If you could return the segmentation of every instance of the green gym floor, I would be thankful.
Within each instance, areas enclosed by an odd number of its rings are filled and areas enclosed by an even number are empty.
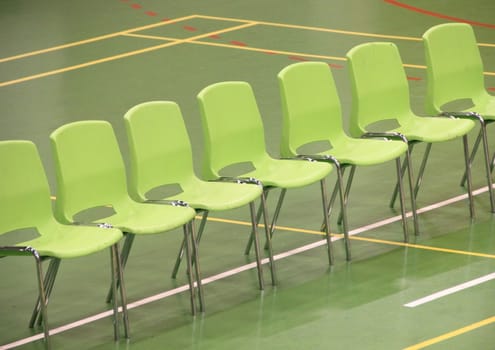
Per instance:
[[[321,219],[319,185],[288,191],[273,240],[279,284],[272,287],[265,264],[266,290],[259,291],[253,255],[243,255],[249,231],[249,208],[211,214],[200,248],[201,264],[207,311],[194,317],[190,313],[186,274],[182,267],[176,280],[169,277],[183,233],[176,231],[136,239],[125,273],[132,338],[114,342],[109,306],[104,302],[109,280],[107,251],[87,258],[63,261],[48,309],[53,349],[383,349],[495,349],[495,219],[490,209],[481,157],[473,163],[476,217],[470,220],[465,189],[459,185],[463,166],[462,143],[458,140],[434,146],[418,198],[420,235],[403,244],[399,211],[388,207],[395,176],[393,163],[358,169],[349,200],[349,221],[352,232],[352,261],[347,263],[339,227],[333,217],[335,264],[329,268],[320,229]],[[192,142],[196,169],[200,170],[202,139],[196,94],[207,85],[226,80],[245,80],[253,86],[264,121],[268,151],[277,157],[281,125],[281,110],[276,75],[283,67],[301,60],[325,61],[332,67],[343,105],[344,115],[347,119],[351,101],[345,55],[353,46],[366,41],[394,41],[399,47],[409,79],[413,109],[423,115],[425,75],[421,34],[435,24],[456,21],[472,23],[485,65],[487,88],[495,91],[495,2],[491,0],[401,0],[199,1],[105,0],[0,0],[0,139],[32,139],[40,150],[54,197],[56,190],[48,135],[60,125],[77,120],[100,119],[112,122],[127,162],[123,115],[132,105],[151,100],[173,100],[181,106]],[[28,329],[28,323],[37,294],[33,259],[11,257],[0,260],[0,349],[43,349],[42,328]],[[0,236],[0,245],[14,243],[13,235]],[[416,147],[414,161],[418,166],[423,145]],[[277,195],[272,194],[268,199],[272,213]],[[491,149],[495,150],[495,137],[489,137]],[[470,136],[471,146],[477,133],[477,128]],[[329,185],[337,178],[332,172]]]

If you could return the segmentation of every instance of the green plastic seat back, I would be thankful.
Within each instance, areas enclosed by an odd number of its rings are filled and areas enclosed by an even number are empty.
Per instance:
[[[198,95],[198,99],[202,120],[205,144],[203,170],[204,177],[209,180],[218,178],[222,169],[230,165],[251,162],[256,168],[256,163],[267,157],[265,145],[263,124],[254,93],[250,85],[245,82],[219,82],[206,87]]]
[[[19,229],[28,228],[36,228],[54,221],[51,203],[49,186],[46,177],[36,146],[31,141],[0,141],[0,234]]]
[[[348,65],[350,76],[352,95],[352,99],[350,123],[350,134],[357,138],[367,131],[368,125],[384,120],[395,120],[401,125],[411,112],[408,82],[397,46],[388,42],[371,42],[358,45],[352,48],[347,54]]]
[[[300,147],[312,143],[322,141],[328,141],[329,146],[338,144],[345,136],[342,124],[342,115],[341,106],[333,76],[329,66],[322,62],[303,62],[290,65],[281,70],[278,75],[282,106],[283,116],[281,147],[281,156],[288,157],[297,155]]]
[[[72,222],[75,214],[87,209],[103,206],[115,206],[124,198],[128,197],[125,171],[125,167],[115,135],[111,124],[105,121],[81,121],[67,124],[60,127],[51,134],[52,148],[56,166],[57,186],[57,213],[62,221]]]
[[[450,102],[462,99],[472,99],[474,103],[489,96],[484,86],[483,65],[473,29],[468,23],[448,23],[435,26],[426,31],[423,36],[423,40],[425,48],[425,58],[427,66],[427,94],[425,108],[428,113],[435,114],[440,112],[443,105]]]
[[[174,102],[168,101],[154,101],[140,104],[132,108],[125,114],[124,119],[129,143],[131,176],[130,177],[130,191],[141,199],[146,199],[145,193],[160,186],[171,184],[180,184],[194,177],[192,149],[179,105]]]

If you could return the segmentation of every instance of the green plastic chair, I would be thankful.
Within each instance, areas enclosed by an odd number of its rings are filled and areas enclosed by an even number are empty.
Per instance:
[[[118,243],[123,236],[121,231],[108,225],[99,227],[64,225],[58,222],[53,215],[49,187],[43,167],[36,146],[31,141],[0,141],[0,205],[2,209],[0,213],[0,234],[19,232],[24,229],[36,229],[38,236],[30,240],[7,246],[0,246],[0,257],[9,256],[31,256],[35,259],[39,293],[38,300],[28,327],[33,328],[37,319],[39,325],[43,324],[45,343],[46,347],[50,349],[49,329],[47,311],[47,305],[61,260],[91,255],[104,249],[110,248],[111,254],[112,288],[116,293],[117,281],[120,280],[120,294],[125,332],[125,338],[129,337],[128,321],[124,283],[120,264]],[[114,334],[115,340],[119,340],[119,320],[117,298],[113,299]],[[43,274],[42,264],[45,260],[50,262],[47,272]]]
[[[197,255],[196,241],[194,237],[193,222],[196,214],[195,210],[178,201],[168,202],[172,205],[139,203],[131,198],[128,193],[125,165],[111,124],[105,121],[93,121],[89,120],[67,124],[58,128],[50,135],[55,163],[58,193],[56,210],[61,221],[74,224],[77,220],[76,215],[100,208],[111,208],[111,213],[98,212],[106,217],[96,219],[86,218],[92,222],[102,221],[119,228],[126,235],[122,252],[122,266],[126,264],[135,236],[161,233],[182,227],[185,237],[192,315],[196,313],[194,278],[197,282],[200,310],[203,311],[203,296],[198,264],[196,261],[194,273],[191,268],[193,256]],[[111,299],[113,295],[110,291],[107,300]]]
[[[473,29],[468,23],[448,23],[435,26],[426,31],[423,36],[427,68],[427,82],[426,109],[429,114],[443,114],[449,116],[458,116],[469,117],[480,122],[480,130],[472,151],[470,160],[473,161],[480,142],[483,142],[485,169],[491,207],[491,211],[495,213],[495,200],[493,192],[491,173],[493,170],[494,158],[490,159],[486,126],[495,121],[495,97],[487,92],[484,82],[483,64]],[[460,184],[464,185],[466,178],[466,173]],[[468,105],[462,105],[463,101]]]
[[[252,232],[254,232],[259,285],[260,289],[264,289],[264,284],[257,229],[255,202],[259,198],[263,209],[265,205],[262,187],[259,183],[248,184],[246,180],[241,183],[203,181],[196,176],[193,167],[193,156],[190,142],[179,105],[174,102],[166,101],[154,101],[140,104],[130,109],[124,117],[130,153],[130,193],[141,202],[157,199],[178,200],[184,200],[202,216],[200,227],[197,236],[198,244],[204,230],[208,216],[211,211],[224,211],[244,206],[249,204],[251,214]],[[179,186],[181,191],[176,194],[156,194],[153,199],[153,190],[172,185]],[[175,279],[183,254],[184,243],[178,255],[172,275]],[[275,274],[271,249],[269,250],[272,276],[272,283],[275,284]],[[270,240],[267,224],[265,225],[266,238]]]
[[[351,136],[358,137],[367,133],[369,128],[386,121],[392,121],[396,124],[387,131],[400,133],[406,137],[411,151],[416,143],[423,142],[427,144],[414,189],[414,196],[416,197],[421,183],[426,163],[432,144],[462,137],[464,148],[465,168],[468,175],[468,190],[470,215],[474,218],[474,208],[472,194],[471,178],[467,134],[474,128],[475,124],[472,120],[465,119],[434,117],[421,117],[413,113],[410,106],[409,86],[398,49],[395,44],[387,42],[370,42],[353,47],[347,54],[353,99],[352,103],[350,123]],[[395,191],[391,203],[392,207],[396,196]]]
[[[287,66],[279,72],[278,77],[283,115],[283,121],[281,145],[281,154],[285,157],[306,157],[320,161],[332,163],[336,167],[338,178],[332,198],[335,199],[337,189],[339,189],[341,204],[341,218],[346,239],[348,240],[347,213],[346,207],[354,173],[357,166],[367,166],[381,164],[395,159],[397,175],[400,191],[400,198],[404,241],[408,241],[408,232],[404,193],[402,185],[401,162],[401,155],[409,161],[407,141],[397,134],[393,135],[380,134],[375,136],[395,138],[395,140],[352,138],[347,135],[343,128],[341,104],[331,70],[327,63],[321,62],[301,62]],[[312,145],[321,144],[320,149],[312,153],[308,153],[303,150]],[[350,171],[345,192],[344,170],[349,167]],[[416,229],[416,214],[414,196],[412,203]],[[412,181],[410,172],[409,183],[412,191]],[[328,207],[332,208],[333,200]]]
[[[202,121],[205,147],[203,169],[204,178],[208,180],[216,180],[225,175],[251,177],[261,181],[266,197],[271,189],[281,189],[279,198],[270,227],[270,235],[273,235],[276,223],[287,189],[301,187],[320,181],[323,204],[323,212],[329,264],[333,264],[332,246],[329,226],[327,221],[327,192],[325,179],[332,170],[331,165],[307,160],[274,159],[267,153],[265,145],[263,124],[254,93],[250,85],[246,82],[231,81],[212,84],[200,91],[198,98]],[[246,247],[246,254],[251,249],[252,235]],[[258,221],[260,215],[258,211]]]

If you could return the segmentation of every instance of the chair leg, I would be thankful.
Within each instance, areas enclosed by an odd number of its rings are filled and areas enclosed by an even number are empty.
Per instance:
[[[479,146],[479,145],[481,142],[483,131],[481,127],[480,130],[478,134],[470,154],[470,163],[472,164],[477,153]],[[465,170],[461,179],[460,184],[462,186],[464,186],[466,181],[466,172]]]
[[[47,349],[51,349],[51,343],[49,335],[49,330],[47,312],[47,298],[46,298],[44,282],[42,267],[42,262],[40,257],[35,250],[33,251],[33,255],[36,261],[37,276],[39,292],[40,302],[40,307],[41,317],[43,321],[43,327],[44,333],[45,345]]]
[[[192,255],[191,251],[192,251],[191,245],[192,243],[190,237],[190,228],[187,223],[183,227],[184,238],[185,244],[186,259],[187,267],[187,272],[190,294],[191,312],[194,317],[197,311],[196,307],[195,292],[194,280],[192,268]]]
[[[484,120],[480,118],[480,131],[473,147],[469,161],[471,165],[475,155],[479,144],[481,139],[483,144],[484,156],[484,160],[486,173],[486,177],[489,195],[491,208],[491,212],[494,213],[495,211],[495,200],[493,190],[493,183],[491,175],[493,168],[493,163],[495,158],[490,159],[490,153],[488,147],[486,124]],[[462,187],[466,180],[466,172],[465,172],[461,182]]]
[[[471,169],[471,165],[469,152],[468,145],[468,140],[466,135],[464,135],[463,138],[463,145],[465,164],[466,177],[467,181],[467,185],[468,189],[467,189],[469,201],[470,216],[473,220],[475,216],[474,205],[474,201],[472,193],[472,188]]]
[[[419,227],[419,221],[418,217],[417,212],[416,198],[414,194],[414,186],[413,188],[414,178],[412,164],[411,153],[411,149],[409,148],[407,149],[405,158],[406,166],[408,174],[408,179],[409,189],[411,201],[411,207],[412,211],[414,228],[414,232],[416,236],[420,234]],[[402,171],[401,176],[403,177]],[[400,170],[404,169],[404,167]]]
[[[341,169],[341,172],[340,177],[338,177],[333,188],[331,196],[327,207],[328,211],[327,215],[329,219],[333,210],[333,206],[335,202],[337,195],[339,192],[340,185],[339,184],[340,178],[344,179],[343,178],[346,169],[345,167]],[[325,227],[325,221],[323,221],[319,231],[323,232],[326,230]],[[332,162],[336,165],[337,167],[337,163]],[[339,215],[340,217],[340,212]]]
[[[478,120],[480,123],[480,130],[477,137],[475,142],[469,159],[469,163],[472,164],[478,149],[479,145],[481,141],[483,142],[484,156],[484,160],[486,172],[486,176],[491,208],[491,212],[495,214],[495,197],[493,191],[493,183],[492,179],[491,174],[493,170],[495,158],[495,153],[490,160],[490,153],[488,148],[487,131],[486,129],[488,122],[478,115]],[[466,170],[461,180],[461,186],[464,186],[467,176]]]
[[[43,284],[44,284],[45,297],[48,303],[52,291],[61,260],[60,259],[52,258],[50,261],[49,266],[45,275]],[[41,312],[40,314],[41,308],[41,295],[39,295],[32,314],[29,324],[29,328],[33,328],[36,323],[39,327],[43,321],[43,316]]]
[[[423,157],[416,181],[416,183],[414,189],[414,197],[417,198],[417,195],[419,191],[419,189],[421,185],[424,173],[429,156],[432,145],[433,144],[429,143],[426,145],[426,149],[424,154]]]
[[[394,191],[393,191],[389,205],[390,208],[393,208],[395,203],[396,198],[398,193],[398,183],[395,184]],[[402,164],[401,173],[402,174],[404,174],[410,164],[410,162],[405,162]],[[412,153],[415,143],[409,143],[408,148],[408,150],[409,158]],[[411,194],[412,196],[414,192],[414,191],[412,189]]]
[[[287,190],[287,189],[283,188],[285,189],[281,189],[275,212],[270,225],[270,237],[274,237],[273,236],[275,230],[275,226],[278,220],[278,219],[281,209]],[[267,248],[265,245],[265,249]]]
[[[263,212],[264,228],[266,239],[266,245],[268,252],[270,264],[271,277],[272,281],[272,285],[276,285],[277,283],[276,271],[274,261],[272,245],[271,240],[271,233],[268,227],[268,212],[266,202],[266,198],[264,190],[261,197],[261,208]]]
[[[346,260],[350,262],[352,258],[351,251],[350,240],[348,230],[347,211],[347,207],[346,192],[344,189],[344,174],[345,168],[341,168],[340,164],[335,163],[337,170],[338,181],[340,202],[341,208],[340,214],[342,217],[344,238],[346,254]]]
[[[184,247],[185,241],[183,240],[180,247],[178,255],[176,259],[176,262],[173,269],[171,277],[174,279],[176,278],[184,253]],[[203,213],[200,225],[196,239],[198,244],[199,244],[200,241],[206,224],[209,213],[209,211],[203,211]]]
[[[408,242],[409,237],[408,230],[407,220],[405,206],[405,199],[403,185],[403,176],[401,170],[401,163],[400,158],[396,158],[396,163],[397,181],[399,189],[399,197],[401,210],[402,222],[403,228],[404,242]]]
[[[321,188],[322,200],[322,204],[324,220],[325,232],[325,236],[327,243],[327,247],[328,261],[330,266],[333,265],[333,255],[332,242],[331,238],[329,221],[328,216],[328,198],[326,185],[326,181],[323,177],[320,182]],[[346,247],[347,249],[347,242]]]
[[[432,144],[428,143],[425,150],[416,181],[415,187],[412,195],[416,198],[420,188],[422,181],[428,158],[429,158],[429,152],[430,154]],[[397,183],[394,190],[390,204],[390,207],[393,208],[398,192],[398,183]],[[407,168],[407,163],[405,163],[402,168],[401,173],[404,174],[405,168],[406,166]],[[412,153],[412,150],[413,144],[410,144],[410,153]]]
[[[121,254],[121,267],[124,271],[129,255],[135,236],[134,234],[130,233],[126,233],[124,243]],[[113,297],[113,291],[111,286],[107,295],[106,302],[110,303]],[[117,286],[118,288],[120,282],[118,280],[117,282]]]
[[[353,180],[356,169],[356,166],[353,165],[348,176],[347,182],[343,199],[344,201],[345,207],[347,208],[348,197],[349,195]],[[337,221],[338,225],[342,224],[343,215],[341,210]],[[342,175],[342,182],[343,180],[343,173]]]
[[[127,299],[125,291],[124,278],[122,273],[119,252],[118,244],[115,244],[110,247],[110,265],[112,280],[112,291],[113,295],[117,295],[117,289],[119,289],[116,283],[120,282],[120,298],[122,306],[122,314],[124,323],[124,327],[125,337],[129,339],[129,320],[127,314]],[[119,308],[117,298],[112,298],[113,314],[113,326],[114,338],[116,341],[120,339],[120,335]]]
[[[264,289],[264,281],[260,253],[260,248],[258,232],[257,228],[258,224],[255,219],[256,213],[254,202],[249,203],[250,208],[252,228],[252,234],[254,237],[254,244],[257,267],[259,285],[259,289],[262,290]],[[268,237],[270,236],[268,233]]]
[[[245,248],[245,255],[249,255],[250,251],[253,241],[254,237],[252,231],[251,232],[248,241]],[[263,208],[260,206],[258,209],[256,217],[256,221],[259,225],[260,219],[261,221],[261,216],[263,212]],[[271,188],[264,188],[263,191],[263,193],[265,197],[265,202],[267,198]]]
[[[276,224],[285,196],[287,189],[281,189],[275,212],[270,225],[270,237],[273,237],[274,232]],[[245,250],[245,254],[248,255],[254,238],[252,231]],[[260,215],[260,211],[258,211],[257,220],[258,224],[261,217]],[[266,245],[265,244],[265,249],[267,249]]]
[[[205,312],[205,306],[203,289],[202,282],[200,265],[199,258],[199,246],[200,234],[196,237],[195,233],[195,229],[194,220],[191,220],[188,225],[189,227],[189,232],[192,249],[191,253],[192,255],[191,264],[194,266],[195,278],[197,286],[199,301],[199,312]]]

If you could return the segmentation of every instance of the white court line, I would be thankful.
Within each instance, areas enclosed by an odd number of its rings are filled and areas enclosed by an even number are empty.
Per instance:
[[[422,298],[416,300],[403,305],[406,307],[413,308],[449,295],[463,290],[489,281],[495,279],[495,273],[492,273],[461,284],[455,286],[432,294]]]
[[[108,317],[112,316],[114,311],[110,310],[55,328],[49,331],[49,335],[55,335],[74,328]],[[141,306],[169,297],[188,290],[188,285],[185,285],[127,304],[128,310]],[[253,262],[225,272],[202,279],[202,284],[204,285],[239,273],[256,267],[256,263]],[[401,216],[397,215],[350,231],[348,235],[356,235],[401,220]],[[274,256],[274,260],[278,260],[303,252],[319,247],[326,244],[326,240],[322,240],[281,253]],[[468,195],[464,194],[421,208],[417,210],[418,214],[434,210],[447,205],[466,199]],[[5,350],[10,349],[43,339],[43,333],[41,333],[4,345],[0,345],[0,350]],[[487,192],[489,186],[486,186],[472,192],[474,196]],[[342,239],[342,235],[336,237],[332,237],[332,241],[336,241]],[[261,261],[264,264],[268,263],[268,259],[266,258]],[[407,216],[411,217],[412,213],[408,211]]]

